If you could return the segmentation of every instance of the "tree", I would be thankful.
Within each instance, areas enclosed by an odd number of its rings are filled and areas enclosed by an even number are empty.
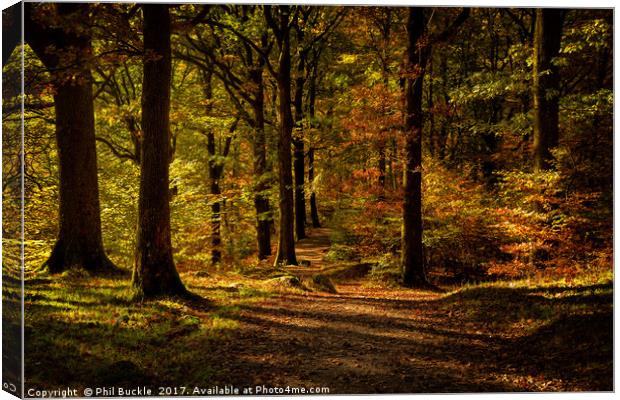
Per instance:
[[[560,80],[558,68],[553,59],[558,56],[561,42],[563,23],[566,11],[562,9],[546,8],[537,10],[534,37],[533,97],[534,105],[534,168],[538,171],[550,169],[552,157],[550,150],[558,145],[559,135],[558,119],[559,111],[559,99],[560,95],[559,86]]]
[[[295,132],[293,138],[293,163],[295,188],[294,192],[295,210],[295,230],[297,241],[306,237],[305,229],[306,219],[305,188],[305,170],[304,137],[303,126],[304,122],[303,101],[305,78],[306,59],[309,49],[304,46],[305,28],[312,13],[314,8],[310,7],[305,8],[301,7],[301,17],[295,25],[295,30],[297,34],[297,42],[298,54],[295,83],[295,93],[293,99],[293,103],[295,110],[294,120],[295,124]]]
[[[315,109],[317,90],[318,66],[322,47],[312,52],[314,56],[311,59],[308,70],[309,74],[308,105],[308,110],[311,128],[315,125]],[[320,228],[320,223],[315,190],[312,188],[310,196],[310,213],[313,228]],[[312,186],[315,178],[315,146],[310,146],[308,153],[308,181]]]
[[[393,17],[394,9],[386,7],[373,7],[368,9],[368,16],[374,28],[379,31],[379,38],[375,40],[374,35],[371,35],[373,45],[373,49],[378,59],[381,76],[381,81],[386,91],[389,90],[390,67],[391,61],[390,48],[390,44],[392,32]],[[382,192],[379,197],[380,199],[384,197],[383,193],[385,189],[386,177],[386,167],[387,163],[386,156],[386,141],[385,132],[381,132],[378,144],[378,171],[379,169],[378,183]]]
[[[423,126],[422,105],[422,87],[427,59],[426,44],[422,42],[426,27],[425,9],[420,7],[411,7],[408,14],[407,27],[408,40],[407,45],[407,59],[405,103],[406,107],[405,122],[405,159],[402,246],[403,281],[405,285],[410,286],[426,283],[422,239],[422,209],[421,205],[422,197],[421,183],[422,177],[421,163],[422,153],[422,130]]]
[[[101,68],[94,69],[103,79],[98,91],[99,97],[107,106],[105,110],[110,110],[110,114],[114,115],[124,127],[123,134],[105,137],[100,131],[96,137],[96,141],[105,145],[114,156],[122,160],[129,160],[138,166],[140,162],[140,152],[142,130],[140,124],[139,109],[131,110],[132,106],[140,101],[140,92],[137,86],[142,82],[134,82],[133,74],[142,73],[136,68],[142,66],[136,65],[134,69],[130,63],[124,60],[121,67],[108,73]]]
[[[60,168],[60,178],[59,231],[56,243],[49,258],[44,265],[51,273],[58,273],[70,268],[81,267],[90,272],[107,273],[117,270],[105,253],[102,241],[98,182],[92,83],[90,64],[93,57],[89,30],[85,21],[89,21],[89,4],[40,4],[27,3],[25,7],[26,41],[53,76],[56,136]],[[58,25],[46,24],[44,14],[50,12],[61,21]]]
[[[293,165],[295,185],[295,229],[297,240],[305,238],[306,213],[305,176],[305,144],[304,125],[305,121],[304,92],[305,85],[308,81],[308,115],[310,119],[314,118],[314,104],[316,96],[316,82],[321,52],[329,36],[342,20],[347,9],[335,9],[332,14],[314,7],[300,7],[299,16],[296,20],[294,26],[297,42],[297,60],[295,83],[295,90],[293,98],[295,129],[293,137],[293,144],[294,150]],[[318,211],[316,207],[316,195],[313,191],[311,195],[311,215],[313,226],[318,226]],[[314,177],[314,165],[308,165],[308,178],[311,182]],[[314,148],[308,150],[308,161],[314,163]]]
[[[426,26],[425,8],[419,7],[411,7],[408,12],[407,27],[407,52],[405,76],[405,112],[404,187],[401,260],[404,285],[409,286],[425,285],[427,281],[424,261],[422,237],[423,232],[422,219],[422,146],[423,118],[422,110],[423,94],[423,81],[432,43],[444,41],[465,21],[469,14],[469,9],[465,8],[447,29],[434,37],[427,37]]]
[[[294,223],[294,211],[291,148],[292,139],[293,121],[291,109],[291,65],[290,32],[292,24],[296,17],[296,11],[291,15],[291,6],[264,6],[265,16],[267,22],[274,34],[279,48],[278,67],[275,73],[277,82],[279,105],[278,113],[280,122],[278,141],[279,187],[280,200],[279,209],[279,238],[278,249],[275,262],[277,264],[297,265],[295,250]]]
[[[251,30],[258,24],[256,39],[222,22],[216,13],[206,14],[202,16],[213,31],[210,36],[204,35],[198,30],[194,31],[195,36],[185,35],[189,50],[176,55],[194,64],[203,70],[209,69],[222,83],[240,117],[254,132],[251,139],[253,153],[254,203],[256,214],[257,257],[260,261],[271,255],[271,235],[270,230],[273,219],[268,193],[271,186],[267,156],[267,140],[265,128],[264,81],[263,73],[273,42],[269,40],[263,17],[260,14],[260,21],[256,21],[258,7],[232,6],[226,8],[227,14],[237,16],[243,24]],[[231,46],[241,61],[232,65],[227,60],[229,50],[225,46]],[[232,32],[232,41],[226,34]]]
[[[229,155],[232,138],[238,122],[236,118],[230,128],[224,144],[219,150],[216,145],[216,139],[213,127],[208,127],[206,131],[207,141],[207,150],[209,154],[208,166],[210,183],[210,192],[213,198],[211,202],[211,264],[218,264],[221,260],[221,210],[222,204],[220,179],[221,181],[224,169],[224,164],[223,160]],[[207,115],[212,113],[213,90],[212,81],[213,73],[209,70],[202,70],[204,97],[207,102]]]
[[[132,282],[140,297],[153,297],[164,295],[185,294],[186,290],[175,267],[172,251],[170,225],[169,157],[170,139],[169,122],[171,79],[171,47],[170,43],[171,29],[169,6],[161,4],[142,5],[143,16],[144,54],[142,104],[142,117],[143,139],[141,149],[141,167],[137,246]]]

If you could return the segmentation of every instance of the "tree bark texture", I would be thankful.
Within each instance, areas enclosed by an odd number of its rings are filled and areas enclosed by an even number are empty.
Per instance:
[[[279,238],[278,249],[275,261],[276,265],[297,265],[295,250],[294,229],[294,204],[291,147],[292,141],[293,119],[291,109],[291,66],[290,43],[289,6],[278,6],[279,12],[278,21],[271,21],[271,25],[277,38],[280,51],[278,63],[277,83],[279,103],[278,111],[280,123],[278,142],[279,186]]]
[[[561,9],[546,8],[536,10],[536,17],[534,37],[533,99],[534,105],[534,167],[537,172],[550,169],[552,160],[551,149],[558,145],[559,133],[558,119],[559,111],[559,85],[560,81],[558,68],[552,61],[559,54],[565,10]]]
[[[421,167],[423,119],[422,111],[424,70],[426,66],[427,54],[421,41],[425,33],[426,20],[424,14],[424,8],[416,7],[410,7],[407,24],[408,41],[407,46],[407,72],[405,94],[405,105],[406,109],[405,122],[405,164],[402,239],[402,273],[404,285],[409,286],[424,285],[427,281],[424,262],[422,238],[422,195],[421,191],[422,175]]]
[[[222,206],[220,181],[223,174],[224,165],[220,158],[216,146],[215,131],[209,126],[206,134],[207,140],[209,183],[210,193],[212,198],[210,203],[211,209],[211,264],[215,265],[221,262],[222,257],[221,246],[221,212]],[[207,104],[206,109],[207,115],[211,115],[212,109],[213,90],[212,83],[212,71],[204,71],[203,76],[204,93]],[[226,138],[226,143],[221,155],[226,158],[230,148],[231,138],[230,136]]]
[[[255,101],[253,105],[254,122],[255,124],[254,129],[255,133],[253,143],[253,169],[255,180],[255,192],[254,201],[256,213],[256,220],[258,259],[262,260],[271,255],[271,236],[270,229],[273,222],[267,191],[269,190],[269,183],[268,178],[264,175],[268,172],[264,110],[264,88],[263,75],[264,61],[260,58],[259,65],[250,73],[250,78],[256,90],[255,97]]]
[[[171,243],[169,194],[169,173],[170,141],[169,120],[171,81],[170,15],[168,5],[158,4],[143,5],[144,59],[143,75],[142,116],[143,138],[141,160],[141,167],[137,245],[133,277],[133,285],[140,296],[153,297],[164,295],[184,294],[186,290],[175,267]]]
[[[312,226],[317,229],[321,226],[319,218],[316,195],[314,188],[315,170],[315,149],[312,145],[308,151],[308,181],[310,185],[310,211]],[[316,84],[318,68],[318,62],[315,62],[312,68],[312,71],[309,83],[308,96],[309,107],[308,108],[309,116],[311,127],[315,127],[315,111],[316,95],[317,89]]]
[[[306,219],[305,186],[305,159],[304,155],[305,151],[303,125],[303,120],[304,116],[303,109],[303,90],[305,82],[304,76],[305,66],[305,55],[300,52],[298,62],[294,101],[295,115],[295,129],[293,141],[294,153],[293,167],[294,171],[295,191],[295,229],[297,241],[306,237],[305,229]]]
[[[90,62],[92,55],[91,38],[88,30],[84,29],[83,22],[89,19],[89,4],[58,4],[56,10],[61,24],[55,28],[41,27],[33,18],[35,4],[26,4],[26,41],[51,73],[55,90],[54,100],[57,149],[58,149],[60,182],[59,187],[59,234],[51,254],[44,266],[52,273],[58,273],[68,269],[79,267],[91,272],[108,273],[118,270],[105,254],[102,239],[98,185],[92,81]],[[49,52],[48,46],[55,46],[56,52]]]

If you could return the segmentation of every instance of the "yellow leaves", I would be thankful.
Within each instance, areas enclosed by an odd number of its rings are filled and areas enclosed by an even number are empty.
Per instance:
[[[340,64],[345,64],[343,65],[353,64],[357,62],[358,56],[359,55],[353,54],[343,54],[339,57],[338,62]]]

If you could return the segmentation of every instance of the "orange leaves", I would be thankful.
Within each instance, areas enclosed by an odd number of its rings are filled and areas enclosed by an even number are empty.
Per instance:
[[[611,249],[611,229],[604,215],[598,216],[595,208],[599,193],[563,193],[558,181],[559,177],[557,173],[551,172],[532,174],[517,172],[505,173],[498,199],[501,206],[494,210],[497,221],[495,226],[503,232],[509,240],[501,248],[511,259],[501,261],[493,260],[487,264],[487,273],[495,276],[516,277],[533,276],[572,279],[587,270],[604,271],[612,267],[605,249]]]
[[[379,172],[377,168],[370,168],[366,169],[358,170],[353,171],[352,178],[355,179],[370,180],[374,180],[379,176]]]
[[[342,119],[343,127],[351,131],[351,135],[353,142],[362,142],[384,140],[399,130],[402,123],[402,118],[400,98],[398,92],[391,90],[383,84],[379,83],[369,87],[360,85],[352,88],[352,96],[354,100],[354,106],[348,115]]]
[[[424,74],[424,69],[419,65],[406,65],[405,67],[401,69],[400,74],[401,78],[404,78],[412,80],[418,79],[418,78],[423,76]]]

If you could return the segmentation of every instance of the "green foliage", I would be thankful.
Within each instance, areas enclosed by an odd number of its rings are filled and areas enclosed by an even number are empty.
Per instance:
[[[392,254],[385,254],[380,257],[376,263],[374,263],[370,272],[369,277],[374,281],[380,284],[388,286],[399,286],[402,282],[402,269],[400,259]]]
[[[356,258],[356,253],[355,249],[350,246],[335,244],[330,247],[329,251],[326,256],[326,260],[331,261],[342,261],[351,260]]]
[[[26,370],[31,385],[42,388],[68,384],[77,388],[98,383],[110,385],[128,384],[135,385],[174,385],[182,380],[188,385],[206,386],[226,372],[221,365],[214,364],[208,355],[219,341],[225,340],[239,328],[239,324],[233,316],[241,305],[247,305],[269,296],[270,292],[246,281],[238,286],[219,286],[218,278],[204,278],[185,274],[181,277],[191,290],[207,298],[207,287],[211,303],[199,306],[184,300],[172,298],[143,303],[131,302],[130,282],[126,280],[98,279],[73,273],[68,276],[56,277],[40,277],[26,281],[26,336],[28,343]],[[129,376],[115,374],[118,363],[124,363]]]
[[[597,192],[601,194],[601,207],[610,209],[612,205],[613,165],[613,92],[609,89],[601,89],[591,93],[566,96],[560,106],[567,111],[562,114],[561,126],[564,134],[561,140],[561,146],[557,148],[554,154],[557,161],[557,167],[561,174],[561,179],[559,183],[565,192]],[[588,136],[582,133],[589,132]]]

